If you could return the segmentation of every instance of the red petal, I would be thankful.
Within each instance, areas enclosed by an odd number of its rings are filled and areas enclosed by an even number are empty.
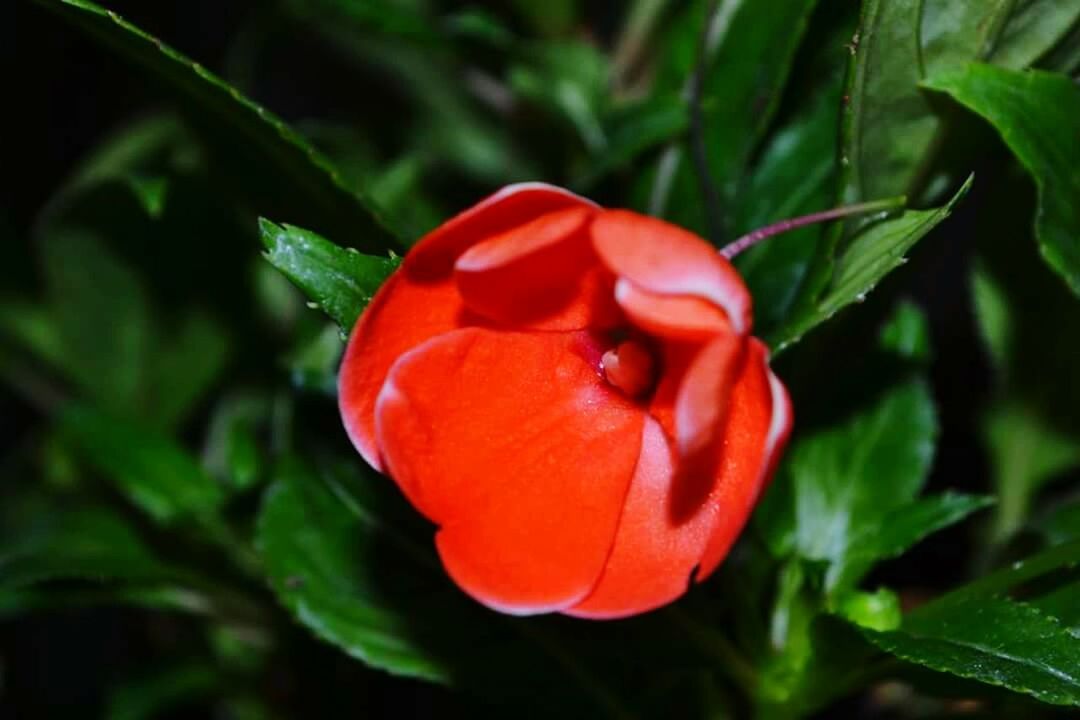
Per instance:
[[[470,327],[438,337],[402,357],[393,368],[380,395],[376,414],[379,442],[392,477],[415,490],[432,518],[441,526],[436,543],[447,571],[468,594],[496,609],[521,614],[561,610],[579,601],[594,587],[609,553],[639,451],[644,413],[603,381],[577,347],[584,341],[580,333],[505,333]]]
[[[348,343],[340,369],[338,381],[339,408],[350,439],[367,462],[378,471],[383,469],[375,433],[375,401],[389,370],[400,355],[432,337],[462,326],[468,319],[465,308],[451,279],[431,284],[414,282],[403,270],[398,270],[383,285],[360,317]]]
[[[729,333],[720,335],[699,351],[684,375],[676,397],[675,414],[676,446],[680,457],[684,460],[705,452],[711,453],[722,429],[722,424],[728,413],[732,391],[742,365],[742,352],[745,345],[741,337]]]
[[[713,504],[702,502],[698,512],[689,517],[678,517],[671,507],[675,491],[673,452],[666,436],[656,419],[648,418],[644,424],[641,451],[611,554],[597,586],[587,598],[565,612],[574,616],[601,619],[616,618],[648,611],[672,601],[684,593],[688,586],[693,569],[698,564],[714,523]]]
[[[649,334],[679,340],[700,341],[708,339],[719,333],[731,333],[731,326],[725,313],[710,302],[694,296],[680,296],[662,295],[646,292],[625,278],[620,278],[615,285],[615,300],[634,324]]]
[[[566,190],[542,183],[530,182],[507,186],[451,219],[426,235],[414,246],[405,259],[404,266],[414,279],[430,281],[444,278],[450,273],[457,258],[471,246],[487,238],[531,221],[549,212],[574,207],[597,208],[595,204]]]
[[[716,484],[717,522],[703,556],[697,576],[699,582],[711,574],[727,554],[748,519],[764,485],[769,466],[773,462],[790,427],[791,414],[782,385],[778,381],[773,384],[768,366],[768,351],[760,341],[752,338],[748,348],[749,352],[741,374],[735,385],[730,399],[731,407],[725,427]],[[774,399],[774,393],[778,390],[781,396]]]
[[[474,311],[492,320],[524,329],[567,330],[616,325],[621,316],[613,300],[614,278],[603,270],[589,242],[585,227],[597,210],[590,207],[572,207],[548,213],[476,244],[462,254],[455,264],[455,279],[466,304]]]
[[[594,246],[601,259],[616,275],[627,278],[646,291],[667,295],[691,295],[709,300],[725,310],[732,326],[739,333],[749,332],[751,325],[751,298],[741,278],[733,266],[705,241],[692,233],[666,222],[624,210],[602,211],[591,226]]]

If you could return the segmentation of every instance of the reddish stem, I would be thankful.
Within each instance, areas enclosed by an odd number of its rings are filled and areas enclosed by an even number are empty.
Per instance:
[[[733,241],[720,250],[720,254],[727,259],[732,258],[766,238],[808,225],[854,215],[891,210],[902,207],[906,204],[906,196],[892,198],[845,206],[785,220],[757,229]]]

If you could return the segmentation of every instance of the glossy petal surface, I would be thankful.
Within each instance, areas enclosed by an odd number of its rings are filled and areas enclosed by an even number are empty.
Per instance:
[[[388,372],[400,355],[432,337],[457,328],[468,322],[468,314],[451,279],[433,283],[420,283],[413,280],[400,268],[383,286],[361,316],[350,337],[341,366],[338,382],[339,408],[350,439],[367,462],[378,471],[384,469],[375,435],[375,402]]]
[[[524,329],[566,330],[615,326],[622,317],[613,300],[614,277],[602,271],[588,238],[586,227],[596,211],[589,207],[572,207],[545,214],[529,222],[493,236],[472,246],[455,262],[455,279],[466,304],[474,311],[496,322]]]
[[[402,357],[391,371],[377,404],[377,433],[390,473],[440,527],[436,542],[445,567],[460,587],[480,601],[501,611],[523,614],[561,610],[583,599],[597,582],[613,542],[628,487],[638,459],[645,413],[602,380],[579,346],[591,342],[580,333],[516,333],[470,328],[440,336]]]
[[[471,246],[486,239],[530,222],[547,213],[569,208],[597,208],[593,203],[564,189],[542,183],[531,182],[507,186],[430,232],[416,244],[405,258],[404,266],[416,280],[431,281],[443,279],[451,273],[455,262]]]
[[[697,577],[700,581],[713,572],[727,554],[748,519],[764,485],[767,460],[766,448],[773,423],[773,403],[770,371],[767,365],[768,352],[764,345],[755,339],[750,339],[746,360],[732,390],[728,416],[722,431],[723,440],[720,446],[714,496],[717,507],[716,523],[703,555]]]
[[[694,296],[676,296],[655,294],[643,290],[627,279],[620,277],[615,286],[615,299],[632,323],[645,332],[660,337],[688,341],[703,341],[721,333],[731,333],[731,326],[724,311],[708,301]]]
[[[620,522],[613,549],[599,583],[588,598],[565,612],[575,616],[590,618],[616,618],[648,611],[676,599],[686,590],[693,570],[700,559],[714,524],[714,504],[704,502],[692,516],[678,517],[672,504],[677,504],[672,495],[676,492],[674,454],[666,435],[656,420],[649,418],[644,425],[641,452]]]
[[[741,278],[733,266],[705,241],[692,233],[664,221],[623,210],[610,210],[600,213],[591,226],[594,247],[601,259],[614,274],[626,278],[644,290],[661,295],[691,295],[709,300],[725,311],[733,329],[740,333],[749,332],[751,325],[751,298]]]

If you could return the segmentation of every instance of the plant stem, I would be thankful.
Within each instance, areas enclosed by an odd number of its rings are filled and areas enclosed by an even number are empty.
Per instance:
[[[845,206],[785,220],[755,230],[733,241],[720,250],[720,254],[727,259],[732,258],[766,238],[815,223],[862,214],[893,210],[903,207],[906,203],[906,196],[896,197]]]

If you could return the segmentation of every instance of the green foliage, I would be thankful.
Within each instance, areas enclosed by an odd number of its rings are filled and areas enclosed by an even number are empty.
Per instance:
[[[265,257],[302,290],[339,325],[343,332],[349,332],[363,309],[371,299],[381,284],[396,268],[398,261],[395,257],[380,258],[361,254],[354,250],[341,248],[311,232],[290,226],[278,226],[262,218],[260,225],[263,242],[267,249]]]
[[[1080,209],[1075,201],[1080,194],[1080,150],[1074,142],[1080,130],[1080,90],[1065,76],[1037,71],[1015,72],[973,63],[961,71],[936,76],[925,82],[926,87],[945,92],[989,121],[1034,179],[1039,190],[1039,207],[1036,215],[1035,234],[1044,258],[1068,283],[1075,293],[1080,294]]]
[[[1080,0],[728,0],[514,3],[466,7],[443,0],[299,0],[239,4],[226,24],[200,14],[196,35],[163,4],[132,5],[132,22],[88,0],[34,0],[18,4],[17,83],[12,196],[0,206],[0,430],[0,655],[5,705],[14,696],[18,715],[50,717],[66,699],[64,665],[49,677],[50,694],[26,691],[26,640],[77,667],[94,696],[85,706],[115,720],[193,714],[255,720],[394,712],[465,716],[765,718],[831,717],[855,706],[875,715],[947,717],[957,710],[946,698],[973,698],[981,717],[1053,717],[1043,704],[1080,706],[1079,376],[1080,199]],[[670,608],[603,624],[562,617],[509,618],[476,604],[447,578],[431,541],[436,531],[352,452],[336,408],[337,370],[348,332],[417,238],[501,185],[526,179],[566,185],[608,207],[632,207],[683,225],[719,245],[771,223],[860,201],[891,210],[792,231],[758,244],[734,260],[754,299],[754,332],[779,354],[773,366],[794,399],[795,431],[752,521],[718,571]],[[100,652],[103,627],[117,656]]]

